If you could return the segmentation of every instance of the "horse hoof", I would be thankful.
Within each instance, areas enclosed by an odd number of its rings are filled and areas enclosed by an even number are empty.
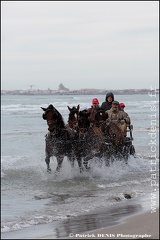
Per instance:
[[[84,168],[80,168],[80,173],[83,173],[84,172]]]
[[[58,177],[60,173],[60,171],[55,171],[54,177],[55,179],[58,178]]]
[[[51,173],[49,172],[51,172],[51,168],[47,168],[47,172]]]
[[[90,171],[91,169],[91,167],[86,166],[85,169],[86,171]]]

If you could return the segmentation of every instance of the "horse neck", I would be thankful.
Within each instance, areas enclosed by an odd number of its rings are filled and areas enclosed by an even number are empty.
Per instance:
[[[64,130],[66,130],[66,126],[61,115],[59,115],[59,117],[56,122],[55,131],[57,133],[57,137],[58,135],[61,136],[64,134]]]
[[[106,129],[106,122],[103,121],[102,123],[100,120],[99,125],[99,127],[103,133]]]
[[[121,129],[120,128],[115,122],[110,122],[110,124],[108,126],[109,129],[107,130],[111,133],[114,133],[112,132],[116,131],[116,137],[115,142],[116,144],[120,142],[124,143],[125,139],[124,140],[124,136]]]
[[[86,125],[82,126],[78,126],[77,128],[77,131],[79,138],[83,138],[82,139],[86,137],[87,136],[89,136],[90,126]]]

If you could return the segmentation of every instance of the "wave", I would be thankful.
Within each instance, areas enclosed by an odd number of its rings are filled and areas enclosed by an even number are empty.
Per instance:
[[[14,221],[6,222],[5,224],[1,223],[1,232],[3,233],[13,231],[19,230],[30,227],[35,225],[51,223],[51,222],[59,220],[63,220],[68,219],[68,216],[66,215],[57,216],[45,215],[41,215],[35,214],[35,216],[31,218],[23,220],[22,219],[19,221]],[[73,216],[71,213],[70,217],[74,217],[77,215],[73,214]]]
[[[130,156],[127,166],[123,161],[116,160],[110,167],[105,167],[104,162],[100,162],[98,158],[94,158],[89,161],[92,168],[90,172],[85,172],[81,174],[79,170],[77,161],[75,159],[75,165],[73,169],[70,164],[66,157],[64,158],[61,171],[59,175],[54,177],[54,181],[62,182],[67,180],[71,180],[77,178],[81,180],[84,178],[94,179],[97,178],[108,180],[110,181],[121,178],[125,174],[132,172],[139,172],[148,171],[150,167],[149,161],[151,158],[149,157],[137,155],[137,157]],[[36,173],[41,175],[46,176],[46,164],[44,160],[43,156],[38,158],[27,156],[1,156],[1,170],[4,176],[6,174],[11,174],[12,178],[14,175],[14,170],[17,174],[17,170],[22,171],[23,169],[23,175],[24,179],[28,174],[33,175]],[[57,164],[56,158],[52,156],[51,161],[51,167],[53,172],[49,177],[47,174],[47,178],[53,178],[54,174]],[[7,170],[13,170],[11,172]],[[15,176],[17,178],[16,173]],[[115,173],[116,171],[116,177]]]
[[[42,115],[43,111],[41,108],[42,107],[47,108],[49,104],[39,105],[30,105],[14,104],[16,105],[11,105],[1,106],[1,114],[4,115],[19,115],[24,114],[31,115],[35,114]],[[59,103],[57,101],[57,104],[54,104],[55,108],[62,114],[67,113],[65,114],[69,114],[69,110],[68,110],[67,106],[71,106],[69,107],[75,106],[67,102]],[[86,109],[87,107],[88,106],[84,103],[85,104],[81,104],[81,109]],[[75,104],[76,107],[78,105],[76,104]]]
[[[38,158],[34,163],[32,159],[21,157],[2,156],[2,168],[6,178],[2,180],[5,181],[10,185],[10,191],[17,191],[17,183],[18,185],[20,197],[25,199],[16,199],[22,203],[20,205],[17,201],[18,211],[21,207],[26,214],[16,219],[10,216],[10,220],[2,220],[1,227],[1,233],[18,230],[30,227],[35,225],[44,224],[77,216],[77,215],[97,209],[97,207],[106,207],[106,205],[113,205],[117,204],[117,199],[125,200],[124,193],[128,193],[133,197],[137,197],[143,195],[147,191],[150,180],[149,176],[150,165],[148,160],[139,157],[135,158],[131,156],[127,165],[120,161],[115,162],[109,167],[104,167],[104,164],[100,165],[97,158],[91,159],[91,171],[80,174],[78,165],[75,161],[75,166],[73,170],[68,161],[63,161],[62,170],[58,176],[53,175],[56,166],[55,162],[56,162],[55,158],[51,158],[51,166],[53,170],[51,174],[46,173],[46,166],[45,162]],[[25,201],[30,202],[26,207]],[[44,209],[38,209],[43,205]],[[12,180],[10,182],[10,175]],[[146,185],[146,191],[144,186],[144,185]]]
[[[76,97],[71,97],[52,102],[35,104],[25,104],[27,103],[21,104],[4,104],[4,106],[2,102],[1,109],[1,110],[3,114],[7,114],[29,111],[36,111],[40,112],[43,111],[39,108],[42,107],[46,107],[50,104],[52,104],[60,111],[66,111],[67,113],[67,106],[78,106],[76,105],[80,104],[80,109],[82,109],[89,108],[91,105],[91,99],[87,97],[85,101],[85,97],[82,101],[82,97],[74,96]],[[153,102],[155,101],[126,101],[127,110],[130,114],[130,112],[135,112],[135,110],[137,115],[137,111],[141,112],[150,112],[150,107],[154,105],[157,109],[158,112],[159,101]],[[75,102],[72,101],[75,100]]]

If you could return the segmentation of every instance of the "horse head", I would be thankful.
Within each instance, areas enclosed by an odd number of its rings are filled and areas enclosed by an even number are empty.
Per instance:
[[[100,109],[96,112],[95,117],[95,125],[101,128],[102,132],[106,124],[106,120],[108,119],[108,113],[104,110]]]
[[[90,114],[91,113],[88,113],[86,109],[85,110],[79,111],[78,127],[80,129],[88,129],[90,126],[90,122],[88,118]]]
[[[55,107],[51,104],[46,108],[42,107],[40,108],[45,112],[42,114],[42,118],[47,121],[47,124],[49,128],[47,129],[51,132],[55,132],[61,128],[65,128],[65,124],[63,119],[61,115]]]
[[[81,105],[77,105],[77,107],[73,106],[71,109],[69,106],[67,106],[70,112],[69,114],[68,123],[69,127],[73,129],[77,129],[78,123],[78,118],[80,106]]]

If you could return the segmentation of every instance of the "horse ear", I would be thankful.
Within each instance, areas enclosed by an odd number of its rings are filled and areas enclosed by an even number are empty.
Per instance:
[[[44,111],[46,111],[46,108],[42,107],[40,108]]]
[[[67,106],[70,112],[72,109],[68,106]]]
[[[54,108],[52,104],[51,104],[46,108],[49,109],[53,109]]]
[[[77,106],[77,110],[79,111],[80,107],[79,103]]]

